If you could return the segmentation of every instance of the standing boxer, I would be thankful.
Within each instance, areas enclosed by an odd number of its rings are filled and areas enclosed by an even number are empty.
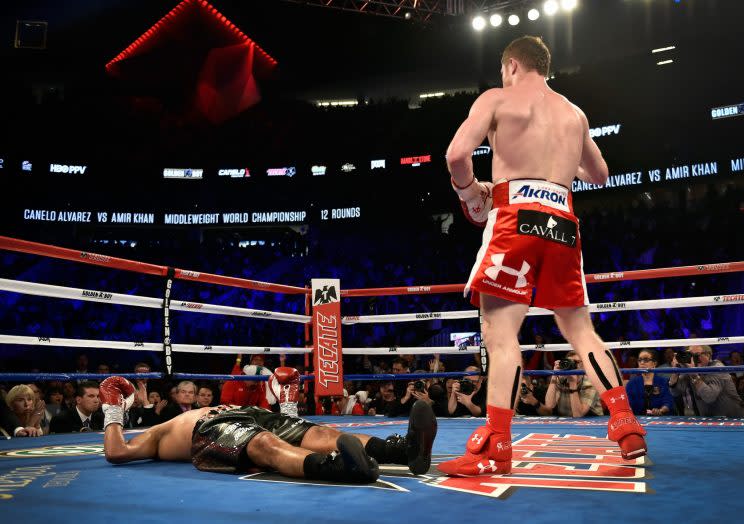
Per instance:
[[[600,151],[590,136],[587,118],[579,108],[548,87],[546,80],[550,64],[550,51],[540,38],[525,36],[512,41],[503,52],[501,72],[504,88],[485,91],[474,103],[466,120],[458,129],[446,153],[452,183],[468,220],[485,228],[482,243],[465,289],[472,292],[471,301],[482,310],[482,332],[489,358],[486,425],[477,429],[466,443],[466,455],[439,465],[439,469],[450,475],[511,472],[511,421],[521,378],[521,355],[517,335],[530,304],[553,310],[560,331],[586,363],[586,372],[610,411],[608,437],[619,443],[624,459],[646,455],[645,432],[632,414],[617,365],[593,327],[587,308],[588,300],[584,278],[578,222],[573,213],[570,185],[575,177],[594,184],[605,184],[609,171]],[[479,182],[473,174],[472,153],[487,137],[493,151],[491,182]]]

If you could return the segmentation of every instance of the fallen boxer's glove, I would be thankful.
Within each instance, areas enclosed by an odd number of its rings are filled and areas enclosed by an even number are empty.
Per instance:
[[[297,369],[290,367],[278,367],[269,378],[267,392],[267,399],[272,405],[279,401],[281,413],[287,415],[298,417],[297,406],[299,395],[300,375]]]
[[[135,391],[133,384],[126,379],[120,376],[112,376],[105,379],[99,386],[99,395],[102,405],[102,410],[104,414],[104,430],[109,424],[116,423],[123,426],[123,414],[130,409],[134,401]]]

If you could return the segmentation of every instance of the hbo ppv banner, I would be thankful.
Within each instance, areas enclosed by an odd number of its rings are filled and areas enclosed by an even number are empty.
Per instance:
[[[312,279],[313,315],[312,319],[314,344],[315,396],[343,396],[343,376],[341,334],[340,295],[340,281],[336,279]]]

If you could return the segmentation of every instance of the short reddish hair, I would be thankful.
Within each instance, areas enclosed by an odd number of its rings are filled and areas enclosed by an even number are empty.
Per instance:
[[[529,70],[536,70],[542,77],[547,77],[550,68],[551,56],[549,49],[540,37],[530,36],[523,36],[512,41],[505,49],[502,55],[502,64],[506,62],[509,58],[513,58],[517,60]]]

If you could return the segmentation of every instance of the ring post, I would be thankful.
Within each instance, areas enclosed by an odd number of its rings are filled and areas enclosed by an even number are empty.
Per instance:
[[[313,364],[315,375],[315,396],[341,396],[343,392],[343,369],[341,336],[340,291],[340,281],[336,279],[311,279],[312,292]]]
[[[165,366],[165,379],[171,378],[173,370],[172,347],[171,340],[170,317],[170,305],[172,288],[175,272],[175,268],[169,267],[167,270],[163,306],[163,351]]]

